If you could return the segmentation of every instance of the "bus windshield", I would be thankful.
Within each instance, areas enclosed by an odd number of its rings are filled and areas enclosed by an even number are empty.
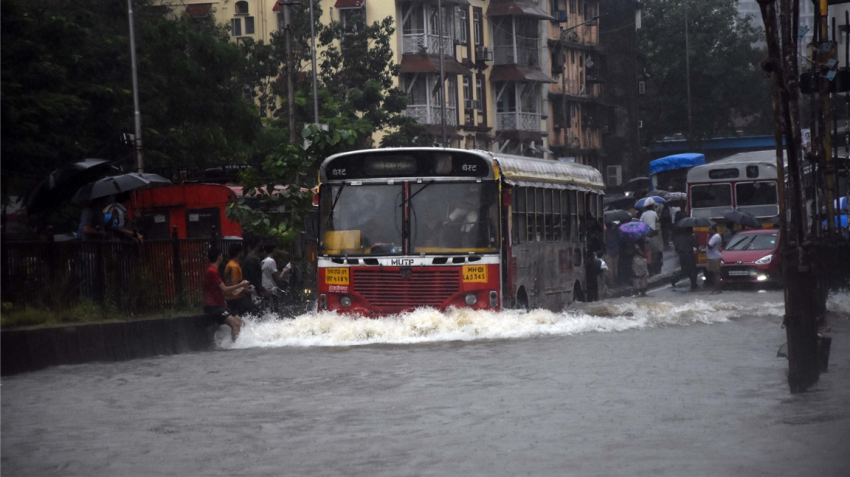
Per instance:
[[[402,254],[402,231],[403,213],[402,204],[403,188],[401,184],[355,185],[325,185],[321,188],[320,245],[321,253],[330,255],[349,254],[355,255],[378,254],[383,255]]]
[[[491,252],[498,251],[499,244],[498,233],[499,206],[497,185],[493,182],[478,183],[454,182],[442,183],[427,182],[410,185],[411,248],[414,253],[448,253]]]
[[[706,208],[727,207],[731,207],[732,203],[732,191],[731,184],[727,183],[715,184],[695,185],[691,187],[691,205],[693,209]]]

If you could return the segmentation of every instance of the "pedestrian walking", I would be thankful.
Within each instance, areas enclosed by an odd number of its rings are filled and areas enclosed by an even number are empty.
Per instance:
[[[231,327],[231,337],[235,341],[241,329],[242,321],[240,317],[228,310],[224,296],[237,290],[248,286],[249,282],[245,280],[239,283],[229,286],[225,285],[219,274],[218,269],[223,261],[223,255],[220,249],[213,247],[208,251],[208,257],[210,264],[205,274],[204,287],[204,313],[215,320],[219,325],[226,324]]]
[[[647,247],[651,255],[649,271],[652,276],[660,273],[663,265],[663,239],[660,231],[658,214],[655,212],[656,204],[654,200],[650,198],[645,201],[645,211],[641,214],[640,221],[646,224],[651,230],[648,240]]]
[[[720,264],[721,260],[721,251],[723,244],[722,236],[717,232],[717,226],[714,224],[710,226],[708,235],[710,236],[706,249],[706,254],[708,262],[707,266],[707,270],[711,276],[713,287],[711,294],[718,294],[722,293],[722,285]]]
[[[672,286],[675,287],[677,282],[686,276],[690,279],[692,291],[697,289],[697,276],[696,261],[694,255],[694,251],[698,246],[698,242],[693,233],[693,228],[688,227],[678,229],[674,237],[674,248],[678,255],[681,269],[671,280]]]
[[[230,260],[227,264],[224,271],[224,282],[226,286],[232,286],[237,284],[243,282],[243,275],[241,266],[241,262],[244,256],[244,249],[241,243],[232,243],[229,248]],[[256,291],[246,287],[244,287],[226,296],[228,308],[241,315],[251,312],[253,308],[250,294],[256,294]]]
[[[620,243],[619,222],[613,222],[608,224],[605,234],[605,252],[603,259],[609,269],[606,275],[606,282],[608,287],[614,287],[619,280],[618,275],[619,253]]]
[[[260,258],[262,249],[262,242],[258,236],[251,236],[245,240],[248,251],[243,261],[242,268],[244,279],[248,280],[257,292],[257,297],[262,301],[265,296],[265,289],[262,285],[262,271]]]
[[[291,268],[285,268],[279,271],[275,257],[276,247],[274,243],[269,243],[263,248],[266,253],[266,257],[262,262],[261,268],[262,270],[262,284],[266,291],[268,302],[271,306],[275,301],[275,289],[278,289],[280,282],[283,282],[285,277],[291,272]]]
[[[662,205],[661,212],[659,216],[661,232],[662,233],[663,249],[668,251],[673,229],[673,225],[671,213],[671,208],[666,205]]]
[[[633,293],[633,297],[641,296],[646,298],[647,294],[647,277],[649,273],[646,256],[647,252],[643,241],[632,245],[632,258],[631,269]]]

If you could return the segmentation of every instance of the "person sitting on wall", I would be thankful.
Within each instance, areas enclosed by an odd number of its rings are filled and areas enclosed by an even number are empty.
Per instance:
[[[204,286],[204,313],[214,319],[219,325],[226,324],[231,327],[231,337],[235,341],[241,329],[242,323],[242,318],[228,311],[224,296],[250,285],[248,281],[244,280],[231,286],[225,285],[218,272],[218,267],[223,263],[223,255],[221,250],[216,247],[212,247],[208,253],[210,264],[205,273]]]

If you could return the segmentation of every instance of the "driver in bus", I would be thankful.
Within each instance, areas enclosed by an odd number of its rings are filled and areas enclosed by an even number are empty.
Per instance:
[[[462,224],[459,229],[463,232],[469,232],[477,222],[479,217],[479,204],[477,196],[471,195],[466,195],[460,199],[460,201],[456,208],[448,215],[449,222],[455,223],[461,220]]]

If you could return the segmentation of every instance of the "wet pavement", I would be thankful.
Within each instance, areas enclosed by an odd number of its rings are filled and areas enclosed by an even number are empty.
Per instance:
[[[791,396],[786,383],[787,360],[775,356],[786,335],[781,328],[782,292],[743,290],[710,297],[707,292],[666,287],[646,299],[617,299],[571,309],[564,313],[436,313],[424,311],[389,320],[354,320],[333,315],[302,316],[294,320],[252,320],[237,342],[216,351],[125,362],[57,367],[2,379],[2,475],[140,475],[482,475],[668,476],[850,475],[850,293],[831,298],[833,343],[829,371],[810,392]]]

